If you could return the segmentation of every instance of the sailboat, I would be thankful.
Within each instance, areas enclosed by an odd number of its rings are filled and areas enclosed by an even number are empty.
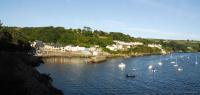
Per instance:
[[[195,64],[197,65],[198,64],[197,57],[196,55],[196,59]]]
[[[120,68],[124,68],[126,65],[123,63],[121,63],[117,66]]]
[[[177,63],[173,61],[171,63],[173,64]]]
[[[183,71],[183,69],[179,67],[178,70],[179,71]]]
[[[176,62],[175,61],[171,61],[170,63],[175,64]],[[173,58],[172,53],[170,57],[172,59]]]
[[[174,65],[172,66],[177,67],[178,67],[177,60],[177,59],[176,57],[176,61]]]
[[[132,70],[134,71],[138,70],[134,68]]]
[[[148,68],[150,71],[154,73],[155,71],[156,73],[156,69],[152,66],[154,65],[149,65]]]
[[[118,63],[118,68],[122,71],[125,69],[126,65],[127,64],[121,63],[119,65]]]
[[[160,57],[160,61],[158,63],[159,66],[163,66],[161,65],[163,64],[161,60],[161,55]]]
[[[149,64],[148,69],[152,69],[153,67],[154,66],[150,65]]]
[[[178,64],[177,63],[172,66],[177,67],[178,67]]]
[[[157,71],[156,70],[155,68],[152,68],[152,71],[153,73]]]

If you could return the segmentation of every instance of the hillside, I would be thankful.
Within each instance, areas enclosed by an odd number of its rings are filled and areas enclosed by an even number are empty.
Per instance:
[[[58,44],[63,46],[68,45],[80,46],[89,47],[96,45],[98,45],[101,47],[105,47],[114,43],[113,41],[116,40],[127,42],[141,42],[147,45],[148,44],[161,44],[163,47],[165,49],[172,52],[193,52],[200,51],[200,43],[199,41],[181,40],[172,40],[154,39],[150,39],[136,38],[129,36],[131,35],[126,35],[122,33],[118,32],[106,32],[99,30],[93,30],[89,27],[85,27],[82,29],[66,29],[63,27],[55,27],[49,26],[51,27],[26,27],[22,28],[18,27],[3,27],[3,31],[7,31],[8,32],[12,35],[15,42],[19,42],[19,43],[23,42],[27,42],[31,41],[40,40],[47,43],[53,43]]]
[[[33,48],[27,43],[29,42],[24,43],[19,41],[15,42],[12,36],[7,32],[0,29],[0,61],[1,59],[0,66],[0,77],[1,75],[0,81],[1,87],[0,85],[1,92],[2,94],[9,95],[63,95],[61,91],[53,87],[51,83],[52,81],[51,77],[48,75],[39,73],[36,69],[36,67],[40,65],[43,61],[37,57],[33,56],[32,52]]]

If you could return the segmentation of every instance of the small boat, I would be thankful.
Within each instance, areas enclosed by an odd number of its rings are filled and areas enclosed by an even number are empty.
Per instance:
[[[160,61],[158,63],[159,66],[162,66],[163,62],[162,64],[161,55],[160,57]]]
[[[173,64],[177,63],[173,61],[171,63]]]
[[[126,66],[124,63],[121,63],[117,66],[121,68],[122,68]]]
[[[196,60],[195,64],[197,65],[198,63]]]
[[[183,71],[183,69],[179,67],[178,70],[179,71]]]
[[[178,67],[178,64],[175,64],[172,66],[177,67]]]
[[[160,62],[158,64],[159,66],[163,66],[161,65],[164,63]]]
[[[178,62],[176,57],[176,62],[174,63],[177,63],[172,66],[177,67],[178,67],[177,61]]]
[[[156,72],[156,69],[152,66],[154,65],[149,65],[148,69],[153,72]]]
[[[152,69],[153,67],[154,66],[150,65],[149,64],[148,69]]]
[[[129,78],[135,78],[137,76],[133,75],[126,74],[126,77]]]
[[[197,65],[198,64],[197,57],[196,55],[196,59],[195,64]]]
[[[138,70],[134,68],[132,70],[134,71]]]

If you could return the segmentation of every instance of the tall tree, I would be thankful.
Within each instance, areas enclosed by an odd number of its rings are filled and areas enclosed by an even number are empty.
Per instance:
[[[0,31],[1,31],[3,23],[2,23],[0,19]]]

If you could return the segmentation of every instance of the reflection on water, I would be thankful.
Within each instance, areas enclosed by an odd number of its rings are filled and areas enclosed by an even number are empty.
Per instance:
[[[124,71],[125,67],[120,67],[118,68],[122,71]]]
[[[162,56],[162,64],[161,66],[157,63],[160,62],[160,56],[153,56],[139,57],[124,59],[112,59],[107,61],[100,64],[82,64],[85,63],[84,59],[70,59],[60,58],[44,59],[49,63],[55,63],[53,64],[43,64],[37,69],[41,72],[46,73],[51,73],[51,77],[54,79],[53,83],[57,88],[62,89],[65,95],[200,95],[200,65],[194,63],[200,58],[199,52],[195,54],[191,53],[180,53],[182,54],[175,53],[177,54]],[[118,66],[122,62],[127,65],[122,71]],[[126,74],[133,74],[137,76],[134,78],[126,78]],[[147,68],[151,65],[155,68],[156,72],[153,72]],[[176,67],[172,66],[175,64],[179,65]],[[57,63],[67,63],[65,64],[55,64]],[[175,61],[177,57],[177,63]],[[170,62],[175,62],[173,64]]]
[[[60,57],[50,57],[46,58],[43,58],[43,60],[45,63],[52,64],[56,64],[54,63],[59,64],[76,64],[83,63],[87,63],[87,58],[74,58]]]

